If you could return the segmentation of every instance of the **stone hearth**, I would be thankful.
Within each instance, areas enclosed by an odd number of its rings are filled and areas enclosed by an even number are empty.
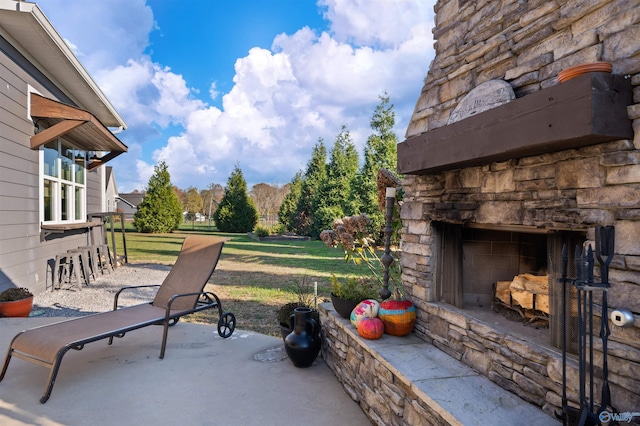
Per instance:
[[[560,423],[552,415],[547,415],[537,407],[510,393],[503,383],[494,383],[479,372],[414,335],[399,337],[385,335],[379,340],[362,339],[350,322],[337,315],[330,303],[319,305],[324,336],[323,357],[346,391],[361,407],[374,424],[383,426],[406,425],[446,425],[515,424],[525,417],[528,425],[546,426]],[[542,350],[528,355],[523,367],[525,371],[542,367],[535,360],[548,359],[557,369],[557,363]],[[507,338],[506,343],[509,350],[521,350],[522,345],[517,338]],[[499,334],[487,328],[479,328],[476,324],[472,326],[476,332]],[[556,388],[560,386],[557,382],[552,385]]]

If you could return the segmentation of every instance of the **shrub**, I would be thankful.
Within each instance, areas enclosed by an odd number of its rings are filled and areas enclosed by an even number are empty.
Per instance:
[[[334,296],[344,299],[353,300],[357,300],[374,299],[378,297],[377,290],[374,285],[372,280],[366,277],[348,277],[342,280],[333,275],[330,278],[332,292]]]
[[[305,275],[300,282],[296,278],[295,285],[295,292],[297,295],[297,301],[288,303],[280,307],[276,312],[278,322],[282,325],[289,325],[290,316],[294,313],[294,309],[298,307],[306,307],[312,309],[312,318],[315,319],[318,324],[320,324],[319,312],[317,310],[314,287]]]
[[[257,225],[254,231],[254,232],[256,236],[261,237],[265,237],[270,235],[270,233],[269,229],[261,225]]]
[[[285,225],[281,223],[280,223],[273,225],[271,228],[271,234],[276,235],[281,235],[286,233]]]
[[[222,232],[249,232],[253,230],[258,221],[258,212],[253,201],[249,197],[246,190],[246,183],[240,169],[237,165],[230,177],[223,197],[214,215],[214,219],[217,229]]]
[[[134,225],[139,232],[154,233],[158,233],[171,232],[177,229],[182,221],[182,205],[174,191],[171,183],[167,165],[161,161],[155,168],[155,174],[150,178],[147,191],[134,216]]]
[[[335,220],[343,217],[344,215],[342,208],[338,206],[328,206],[326,207],[322,207],[317,210],[314,215],[314,221],[313,228],[311,234],[311,238],[318,238],[322,230],[329,229],[331,228]]]

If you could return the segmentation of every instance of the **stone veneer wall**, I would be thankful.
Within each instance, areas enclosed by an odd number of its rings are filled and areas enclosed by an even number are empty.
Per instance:
[[[609,343],[609,378],[614,406],[619,411],[639,411],[640,405],[640,258],[640,10],[635,2],[624,0],[565,1],[561,0],[500,1],[440,0],[436,6],[436,56],[431,65],[406,135],[410,137],[446,125],[449,116],[462,97],[479,84],[494,79],[503,79],[510,83],[518,97],[557,84],[557,75],[562,69],[582,63],[597,61],[611,61],[614,73],[630,76],[635,104],[628,107],[629,118],[633,120],[634,138],[571,150],[421,176],[405,176],[402,183],[405,194],[402,209],[402,278],[405,291],[418,307],[417,334],[456,358],[484,373],[494,381],[551,413],[561,406],[560,354],[499,332],[462,311],[435,302],[433,281],[435,241],[430,222],[438,220],[454,223],[470,222],[503,225],[531,225],[554,229],[583,230],[592,239],[595,225],[613,225],[616,229],[615,256],[610,274],[609,306],[631,309],[636,317],[635,326],[624,329],[613,327]],[[578,372],[569,368],[569,395],[572,403],[577,404]],[[596,335],[596,365],[601,365],[602,355]],[[596,402],[601,401],[598,387]]]
[[[328,365],[342,384],[345,391],[355,401],[359,403],[362,410],[374,424],[387,426],[398,425],[444,425],[449,424],[438,411],[429,406],[425,399],[417,394],[409,379],[398,374],[389,363],[384,363],[376,356],[376,352],[365,344],[354,328],[350,332],[336,320],[337,312],[330,316],[327,310],[321,306],[319,310],[324,336],[322,355]]]

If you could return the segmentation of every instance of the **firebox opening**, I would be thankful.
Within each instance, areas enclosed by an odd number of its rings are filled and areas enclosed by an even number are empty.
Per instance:
[[[540,229],[535,232],[523,232],[516,228],[506,228],[433,222],[440,246],[435,252],[440,254],[436,265],[435,294],[438,301],[448,303],[464,310],[480,320],[517,334],[533,338],[540,343],[559,347],[562,322],[561,292],[558,287],[562,243],[572,244],[585,239],[584,232],[557,232]]]
[[[462,228],[463,294],[463,307],[490,307],[493,300],[494,285],[498,282],[512,281],[515,277],[525,274],[539,277],[548,275],[546,260],[547,256],[547,248],[546,235],[499,231],[495,230]]]

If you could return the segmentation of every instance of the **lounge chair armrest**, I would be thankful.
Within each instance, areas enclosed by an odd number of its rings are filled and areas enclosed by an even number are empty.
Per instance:
[[[172,303],[177,299],[183,297],[196,296],[200,296],[209,294],[209,292],[203,292],[184,293],[182,294],[174,294],[169,300],[167,304],[168,311],[169,309],[170,311]]]
[[[119,290],[117,292],[114,297],[114,306],[113,310],[117,310],[118,304],[118,299],[121,293],[126,290],[144,288],[150,288],[154,287],[157,288],[161,286],[159,285],[142,285],[140,286],[129,286],[123,287]]]
[[[210,303],[217,299],[214,293],[203,291],[201,292],[188,293],[180,294],[176,294],[171,297],[167,303],[166,314],[167,319],[169,318],[172,304],[175,300],[184,297],[195,296],[199,296],[196,302],[196,307],[199,302],[204,302],[208,301]],[[205,296],[207,300],[203,301],[199,300],[201,296]]]

